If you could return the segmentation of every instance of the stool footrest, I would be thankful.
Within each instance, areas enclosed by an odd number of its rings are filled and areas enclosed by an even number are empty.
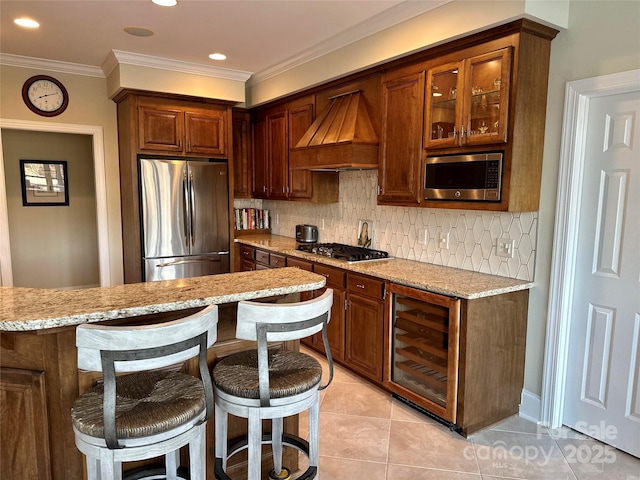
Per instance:
[[[296,449],[309,457],[309,443],[301,437],[284,432],[282,444]],[[240,451],[248,447],[248,436],[244,436],[228,441],[228,459]],[[222,458],[216,456],[214,472],[216,480],[233,480],[223,470],[222,466],[223,462]],[[315,478],[317,474],[317,466],[311,466],[300,476],[296,480],[310,480]],[[263,433],[262,438],[262,443],[267,444],[271,443],[271,433]]]

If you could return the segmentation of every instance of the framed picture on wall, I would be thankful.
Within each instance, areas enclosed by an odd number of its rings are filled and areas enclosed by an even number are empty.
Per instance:
[[[20,169],[22,190],[23,206],[68,206],[69,202],[67,161],[22,160],[20,160]]]

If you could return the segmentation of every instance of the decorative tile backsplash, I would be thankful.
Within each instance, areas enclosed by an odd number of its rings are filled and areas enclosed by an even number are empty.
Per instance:
[[[535,260],[538,216],[537,212],[506,213],[481,211],[380,206],[376,205],[377,170],[340,172],[339,203],[324,205],[296,202],[257,200],[235,200],[234,207],[239,208],[249,207],[269,209],[271,213],[272,234],[295,237],[295,225],[303,223],[317,225],[319,229],[319,242],[335,242],[357,245],[359,220],[373,220],[373,239],[371,248],[388,251],[391,256],[524,280],[533,281]],[[513,240],[513,256],[498,256],[497,251],[497,242],[510,245]]]

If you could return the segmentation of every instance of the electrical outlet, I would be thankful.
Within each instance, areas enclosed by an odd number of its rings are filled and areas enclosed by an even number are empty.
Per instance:
[[[439,246],[441,250],[448,250],[449,248],[449,232],[445,233],[440,231],[439,236]]]
[[[424,230],[418,233],[418,243],[422,245],[427,245],[428,243],[428,230],[426,227]]]
[[[514,258],[515,250],[515,240],[506,238],[507,239],[496,239],[496,255],[500,257]]]

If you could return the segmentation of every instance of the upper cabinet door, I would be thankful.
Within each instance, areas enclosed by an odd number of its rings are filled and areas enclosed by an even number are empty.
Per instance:
[[[205,112],[195,111],[185,111],[185,117],[186,139],[185,152],[188,154],[204,154],[218,156],[226,155],[227,151],[226,146],[225,111],[209,111]]]
[[[431,149],[500,143],[507,142],[507,129],[512,47],[508,47],[500,50],[469,58],[463,61],[444,64],[430,69],[427,73],[425,123],[424,138],[425,148]]]
[[[182,153],[183,149],[184,127],[184,115],[182,110],[176,108],[140,105],[138,109],[139,123],[138,121],[139,143],[140,150]]]
[[[471,145],[497,143],[505,143],[507,139],[507,127],[509,104],[509,95],[512,46],[507,48],[471,58],[466,61],[464,114],[466,134],[462,142]]]
[[[289,149],[295,147],[299,141],[312,124],[313,118],[313,104],[308,104],[297,107],[293,107],[288,110],[289,144]],[[289,170],[289,184],[290,188],[289,195],[289,199],[312,199],[312,187],[311,172],[303,170]]]
[[[289,172],[288,165],[288,152],[289,148],[287,124],[287,111],[283,111],[267,116],[268,159],[270,163],[268,190],[270,199],[287,199],[289,186],[288,181]]]
[[[253,167],[252,198],[268,198],[267,184],[268,182],[268,169],[267,146],[267,125],[265,120],[255,122],[252,126],[252,147],[253,151],[252,158]]]
[[[379,162],[379,187],[378,204],[419,204],[419,168],[422,152],[422,135],[424,110],[425,72],[421,71],[392,78],[383,78],[382,88],[383,108],[380,157]]]
[[[250,115],[246,112],[234,111],[232,123],[233,158],[234,186],[234,198],[251,198],[251,184],[252,172],[250,139],[249,135],[250,119]]]
[[[464,86],[464,62],[454,62],[441,65],[427,71],[425,122],[424,137],[424,148],[433,148],[454,147],[460,145],[462,133],[462,105],[464,97],[462,90]]]

